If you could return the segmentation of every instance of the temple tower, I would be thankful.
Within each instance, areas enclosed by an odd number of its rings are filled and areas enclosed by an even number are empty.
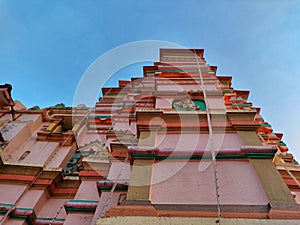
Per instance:
[[[4,85],[0,86],[0,131],[3,138],[1,142],[0,175],[0,224],[29,225],[54,224],[58,225],[107,224],[285,224],[299,224],[300,180],[300,172],[299,165],[282,140],[282,134],[274,132],[271,126],[260,116],[260,108],[255,107],[248,101],[249,91],[233,89],[230,76],[217,76],[217,67],[206,63],[203,49],[160,49],[160,61],[143,68],[143,76],[119,81],[118,87],[102,87],[102,96],[92,109],[83,105],[73,108],[60,104],[44,109],[37,107],[26,109],[19,101],[13,101],[10,86]]]

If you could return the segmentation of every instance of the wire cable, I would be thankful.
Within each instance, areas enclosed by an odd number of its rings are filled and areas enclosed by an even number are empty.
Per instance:
[[[214,141],[213,143],[214,138],[213,135],[214,137],[211,121],[211,116],[209,104],[207,97],[206,90],[204,86],[203,76],[202,75],[198,57],[195,50],[194,49],[194,54],[195,56],[199,74],[200,80],[200,86],[203,92],[204,99],[206,106],[206,113],[208,125],[209,133],[209,138],[210,148],[212,159],[213,167],[214,179],[215,183],[216,195],[217,208],[218,218],[216,221],[219,225],[221,224],[221,214],[220,203],[219,199],[220,199],[219,189],[219,185],[217,173],[216,152],[215,154]]]

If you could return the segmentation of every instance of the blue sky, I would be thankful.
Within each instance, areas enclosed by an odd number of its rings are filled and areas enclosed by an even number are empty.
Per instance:
[[[95,60],[106,52],[120,45],[140,40],[159,40],[173,42],[188,48],[204,48],[206,61],[210,64],[218,66],[218,75],[233,75],[233,87],[237,89],[251,90],[250,100],[254,105],[262,108],[262,114],[266,121],[270,122],[276,132],[283,132],[285,141],[298,158],[300,158],[299,139],[300,115],[299,97],[300,93],[300,63],[300,1],[296,0],[219,0],[188,0],[184,1],[174,0],[144,0],[140,1],[124,0],[120,1],[109,0],[0,0],[0,83],[13,83],[13,97],[20,100],[28,107],[39,105],[43,107],[62,102],[71,105],[78,82],[86,70]],[[140,64],[118,74],[124,78],[127,72],[129,77],[142,75],[142,68]],[[115,79],[111,79],[110,84],[114,84]]]

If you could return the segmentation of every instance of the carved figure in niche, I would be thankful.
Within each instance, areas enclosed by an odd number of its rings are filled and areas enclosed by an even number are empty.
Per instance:
[[[193,101],[190,99],[184,99],[186,100],[182,100],[175,103],[176,108],[177,107],[181,107],[184,110],[191,111],[195,110],[199,110],[199,107],[195,105]]]

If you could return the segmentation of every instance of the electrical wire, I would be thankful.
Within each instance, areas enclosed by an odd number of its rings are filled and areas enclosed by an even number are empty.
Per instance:
[[[221,214],[220,203],[219,198],[220,200],[219,187],[219,183],[218,181],[217,170],[216,155],[214,145],[214,137],[211,121],[211,113],[209,112],[210,110],[209,103],[207,99],[207,95],[206,90],[204,86],[204,83],[200,66],[198,57],[195,50],[194,49],[194,53],[196,60],[198,70],[200,79],[200,86],[203,92],[203,95],[206,106],[206,113],[208,125],[209,133],[210,152],[211,152],[213,167],[214,176],[215,186],[216,195],[217,209],[218,219],[215,221],[220,225],[221,223]]]

